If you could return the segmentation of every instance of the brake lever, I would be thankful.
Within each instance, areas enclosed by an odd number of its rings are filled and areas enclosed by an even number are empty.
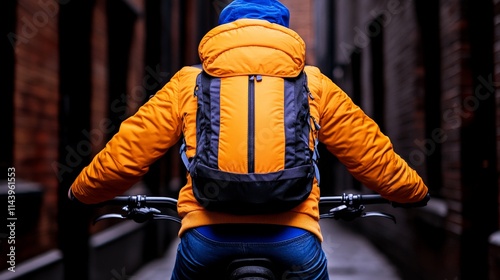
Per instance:
[[[120,214],[112,213],[110,214],[105,214],[100,216],[95,219],[94,219],[93,223],[94,225],[99,221],[101,220],[114,218],[121,219],[126,219],[128,218]]]
[[[123,214],[119,214],[115,213],[105,214],[100,216],[94,220],[94,224],[100,220],[113,218],[124,219],[130,219],[138,223],[142,223],[155,218],[155,214],[156,215],[162,212],[157,209],[145,206],[139,207],[133,207],[129,208],[129,206],[125,206],[121,209],[127,213]]]
[[[363,217],[381,217],[386,218],[392,220],[396,225],[396,220],[395,216],[394,216],[390,214],[379,212],[365,212],[360,216]]]
[[[329,210],[329,212],[325,214],[320,215],[320,219],[325,218],[332,218],[338,220],[352,221],[357,218],[372,217],[381,217],[389,219],[396,223],[396,218],[392,215],[386,213],[378,212],[364,212],[366,206],[360,205],[357,208],[353,207],[349,207],[345,205],[340,205]]]
[[[158,215],[154,214],[152,219],[159,220],[168,220],[173,221],[179,223],[181,223],[181,219],[173,216],[167,215],[161,214],[163,215]]]
[[[94,224],[99,221],[105,219],[115,218],[122,219],[130,219],[138,223],[142,223],[151,220],[170,220],[179,223],[181,222],[181,219],[169,215],[161,214],[161,211],[155,208],[144,206],[137,208],[133,207],[130,210],[128,206],[123,206],[122,210],[126,211],[126,214],[119,214],[115,213],[105,214],[100,216],[94,220]]]
[[[330,209],[328,213],[320,215],[320,218],[332,218],[336,220],[340,220],[351,221],[357,218],[362,216],[364,208],[363,204],[358,207],[359,208],[349,207],[345,205],[340,205],[331,209]]]

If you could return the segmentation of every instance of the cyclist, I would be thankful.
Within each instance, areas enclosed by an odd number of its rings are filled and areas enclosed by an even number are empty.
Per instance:
[[[219,18],[219,25],[208,32],[200,42],[199,55],[205,71],[216,76],[253,73],[280,76],[284,73],[297,76],[304,68],[307,74],[309,88],[314,98],[311,102],[311,115],[320,122],[319,139],[347,168],[364,185],[392,201],[400,203],[416,203],[427,204],[428,190],[422,179],[393,149],[390,139],[381,132],[377,124],[370,118],[335,84],[315,67],[305,65],[305,43],[299,35],[289,28],[289,9],[277,0],[234,0],[221,11]],[[178,210],[182,223],[179,233],[180,241],[172,279],[211,279],[211,274],[221,271],[220,260],[248,255],[269,257],[285,270],[286,277],[301,279],[328,279],[327,260],[321,248],[322,237],[319,221],[318,203],[320,191],[316,180],[309,198],[289,212],[265,215],[234,215],[208,211],[201,206],[193,195],[190,177],[187,173],[187,184],[179,191]],[[69,197],[86,204],[100,203],[121,194],[138,182],[147,171],[149,166],[184,136],[187,146],[187,153],[189,157],[195,153],[196,129],[196,102],[193,98],[193,88],[199,69],[192,67],[182,67],[164,87],[160,90],[131,117],[122,122],[120,129],[107,144],[81,172],[72,185],[68,193]],[[271,45],[262,43],[263,38],[276,38],[281,38]],[[246,40],[234,40],[235,35]]]

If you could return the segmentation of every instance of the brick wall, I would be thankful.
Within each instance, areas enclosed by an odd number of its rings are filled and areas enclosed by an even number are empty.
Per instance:
[[[385,106],[384,117],[386,132],[392,140],[395,150],[404,158],[426,179],[426,164],[424,158],[420,161],[411,158],[412,152],[419,148],[417,144],[425,139],[425,126],[426,101],[424,95],[424,67],[422,58],[421,37],[414,1],[365,1],[337,0],[336,5],[338,15],[336,19],[338,28],[337,33],[338,50],[337,58],[340,63],[349,63],[349,52],[356,51],[361,54],[361,106],[368,115],[372,115],[373,97],[371,86],[372,67],[371,39],[377,35],[377,30],[368,28],[369,24],[375,22],[383,29],[384,81]],[[464,59],[467,55],[463,35],[464,24],[460,1],[452,0],[441,1],[440,20],[441,42],[435,42],[436,46],[441,46],[442,54],[442,116],[443,122],[439,128],[445,131],[447,139],[443,145],[442,162],[444,180],[441,194],[447,199],[438,205],[449,206],[450,214],[446,216],[445,227],[437,215],[431,214],[430,219],[438,222],[430,226],[415,223],[415,219],[409,215],[396,229],[377,230],[384,225],[373,226],[372,221],[363,224],[364,233],[371,236],[401,267],[406,273],[417,275],[432,275],[439,279],[458,275],[459,250],[457,237],[461,230],[461,218],[460,143],[460,123],[455,112],[457,105],[461,105],[465,84],[471,84],[464,76],[470,76],[464,66]],[[447,258],[439,268],[435,268],[435,259]],[[438,236],[445,236],[438,245],[433,244]],[[424,212],[416,215],[419,219],[424,219]],[[378,15],[383,16],[382,21],[377,20]],[[436,234],[432,239],[431,232]]]
[[[496,119],[500,120],[500,90],[499,86],[500,76],[500,44],[496,43],[493,49],[495,57],[494,64],[495,64],[494,73],[494,81],[496,81],[496,92],[495,90],[496,98]],[[495,15],[494,20],[495,24],[494,31],[494,42],[500,42],[500,0],[494,0],[494,7]],[[497,147],[500,147],[500,129],[498,129],[497,140]],[[500,148],[497,148],[497,158],[500,158]],[[500,122],[497,124],[497,128],[500,128]],[[497,165],[499,169],[500,173],[500,165]],[[499,186],[500,184],[500,176],[499,178]],[[500,214],[500,208],[499,211]],[[499,222],[500,225],[500,219]]]
[[[416,147],[415,142],[424,139],[423,101],[422,88],[418,86],[419,78],[417,69],[422,66],[418,60],[418,50],[419,42],[417,21],[412,2],[400,2],[396,9],[388,4],[381,5],[376,8],[372,9],[371,16],[383,16],[375,21],[374,25],[384,29],[384,59],[386,106],[385,114],[386,132],[393,142],[396,151],[404,158],[425,178],[424,162],[411,158],[412,153]],[[369,18],[365,20],[374,20]]]
[[[106,119],[109,108],[109,104],[107,88],[107,63],[108,59],[107,50],[108,45],[106,40],[107,36],[105,1],[100,0],[95,3],[91,40],[92,72],[92,78],[91,106],[92,110],[91,117],[91,133],[88,135],[92,135],[89,140],[92,144],[92,154],[96,153],[104,146],[107,133],[104,122]]]
[[[20,38],[15,47],[15,61],[14,124],[15,128],[14,163],[17,179],[38,182],[43,186],[43,203],[41,208],[38,234],[29,238],[34,238],[37,245],[30,243],[20,243],[17,249],[21,259],[44,249],[55,246],[55,238],[57,228],[54,224],[57,204],[57,180],[51,165],[57,160],[58,152],[58,63],[58,46],[57,15],[58,7],[55,1],[36,1],[18,0],[17,28],[16,33]]]
[[[58,141],[59,133],[58,122],[59,100],[59,68],[58,23],[59,1],[62,6],[68,2],[51,0],[39,1],[19,0],[17,7],[17,25],[16,34],[18,41],[15,47],[15,67],[14,122],[15,129],[14,142],[14,160],[13,165],[16,169],[16,180],[40,183],[43,193],[38,226],[35,233],[25,236],[17,236],[20,240],[17,250],[17,261],[19,262],[49,249],[57,247],[57,205],[59,184],[55,168],[58,160]],[[110,104],[107,95],[107,36],[105,0],[97,0],[94,7],[91,44],[92,62],[92,105],[90,140],[94,154],[103,147],[106,141],[102,123],[106,120]],[[143,65],[144,47],[144,20],[140,16],[137,21],[131,53],[131,60],[128,84],[129,93],[141,86],[145,70]],[[140,14],[144,14],[142,0],[137,0],[129,2]],[[136,95],[130,101],[129,113],[135,112],[139,105]],[[82,139],[86,136],[82,133]]]
[[[287,6],[290,12],[290,28],[297,32],[302,38],[306,44],[306,64],[316,64],[316,58],[314,50],[315,49],[314,42],[314,23],[313,19],[314,13],[314,0],[307,0],[303,1],[299,0],[282,0],[281,2],[286,6]]]
[[[471,83],[467,79],[471,76],[466,74],[467,69],[464,67],[462,58],[467,47],[462,40],[461,34],[465,25],[461,18],[460,3],[456,0],[446,0],[441,3],[441,19],[442,71],[442,111],[449,114],[444,115],[442,125],[447,137],[446,145],[443,145],[443,169],[445,172],[443,175],[443,194],[449,199],[449,204],[450,212],[446,227],[449,231],[459,234],[461,230],[461,219],[460,188],[461,188],[459,159],[460,151],[460,116],[458,112],[461,110],[462,99],[461,94],[463,92],[462,85]]]

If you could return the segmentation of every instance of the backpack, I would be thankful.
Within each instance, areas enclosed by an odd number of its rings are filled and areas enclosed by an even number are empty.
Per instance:
[[[196,152],[194,158],[187,158],[185,139],[180,148],[182,160],[192,179],[193,194],[200,204],[208,210],[243,215],[276,213],[289,210],[303,202],[309,196],[315,175],[319,185],[319,174],[316,162],[319,157],[317,146],[318,141],[316,135],[319,126],[310,114],[309,107],[309,98],[313,98],[308,88],[306,73],[302,70],[300,75],[294,78],[281,78],[259,75],[228,77],[213,77],[202,70],[197,76],[194,95],[197,99],[196,128]],[[266,145],[267,140],[276,139],[270,125],[261,124],[273,119],[275,127],[280,127],[285,139],[274,140],[273,145],[280,146],[277,152],[271,152]],[[266,80],[284,79],[284,88],[271,94],[264,92]],[[259,160],[274,160],[277,164],[274,170],[258,170]],[[224,84],[243,84],[241,92],[224,92]],[[237,155],[220,160],[220,149],[225,149],[224,154],[232,153]],[[226,107],[233,107],[230,116]],[[235,169],[246,169],[246,172],[236,172]],[[314,149],[310,149],[310,141],[314,142]],[[264,155],[275,157],[264,159]],[[245,105],[233,105],[238,102]]]

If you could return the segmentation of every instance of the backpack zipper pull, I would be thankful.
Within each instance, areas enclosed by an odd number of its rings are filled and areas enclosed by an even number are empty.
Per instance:
[[[303,83],[304,88],[306,91],[306,92],[311,100],[314,100],[315,99],[310,90],[309,89],[307,82],[308,81],[304,81],[304,85]]]
[[[262,76],[260,75],[250,75],[249,79],[251,80],[249,81],[254,81],[261,82],[262,80]]]
[[[196,97],[199,95],[197,93],[199,89],[199,85],[197,83],[194,88],[193,93],[194,97]]]
[[[312,120],[316,131],[320,130],[321,127],[317,122],[313,116],[310,116],[310,117]]]

